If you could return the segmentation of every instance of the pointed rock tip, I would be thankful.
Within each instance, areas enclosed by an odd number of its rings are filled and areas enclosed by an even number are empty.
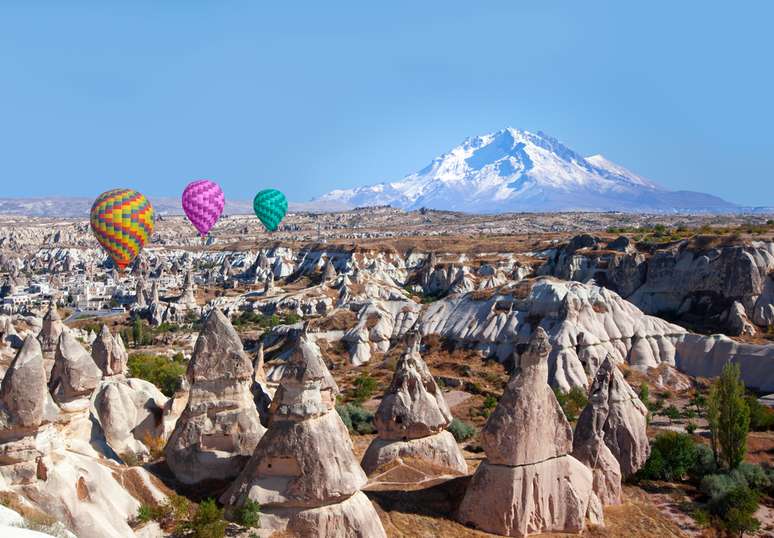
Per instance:
[[[28,335],[25,339],[22,346],[16,356],[15,360],[27,359],[32,356],[39,355],[42,360],[42,349],[38,340],[33,335]]]
[[[56,307],[54,303],[50,303],[46,314],[44,318],[45,319],[53,321],[61,321],[61,318]]]

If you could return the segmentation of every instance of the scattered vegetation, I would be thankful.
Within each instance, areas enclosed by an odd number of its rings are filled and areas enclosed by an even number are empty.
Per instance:
[[[373,413],[356,404],[350,403],[345,404],[336,405],[336,410],[350,433],[364,435],[376,432],[373,422]]]
[[[476,429],[471,425],[455,417],[447,428],[447,429],[453,436],[457,442],[462,442],[471,438],[475,435]]]
[[[150,454],[151,460],[156,460],[161,458],[164,454],[164,450],[166,443],[162,436],[155,436],[149,433],[146,433],[143,438],[143,443],[148,449]]]
[[[378,380],[366,373],[362,373],[354,380],[351,395],[351,400],[357,404],[361,404],[372,397],[375,393],[378,387]]]
[[[192,505],[185,497],[173,494],[167,503],[156,505],[141,504],[134,523],[146,523],[150,521],[156,521],[165,530],[175,535],[185,534],[194,538],[224,538],[227,524],[223,517],[223,510],[219,508],[213,499],[208,499],[196,506]]]
[[[706,400],[707,416],[711,433],[711,446],[695,442],[691,435],[674,432],[664,432],[657,435],[651,446],[651,455],[635,478],[641,480],[687,481],[696,485],[701,493],[693,516],[699,524],[713,528],[724,535],[740,536],[759,529],[760,523],[754,516],[763,494],[771,491],[774,484],[774,471],[768,471],[757,464],[745,463],[746,441],[750,424],[766,428],[769,424],[769,413],[752,396],[746,396],[738,365],[729,363],[712,385],[709,396],[705,401],[699,393],[689,403],[697,408],[689,411],[694,415],[700,412]],[[690,424],[686,429],[691,433],[696,425]]]
[[[285,313],[280,316],[276,314],[266,315],[253,311],[243,311],[238,317],[233,320],[232,324],[236,327],[257,326],[261,329],[267,330],[280,325],[291,325],[299,322],[301,318],[297,315],[293,313]]]
[[[762,404],[758,401],[757,397],[753,395],[746,396],[746,400],[750,413],[750,430],[755,431],[767,431],[774,430],[774,410]]]
[[[227,523],[223,518],[223,510],[219,508],[213,499],[207,499],[198,506],[190,520],[183,524],[184,529],[190,531],[193,538],[224,538]]]
[[[191,516],[192,510],[192,506],[188,499],[179,495],[172,494],[166,503],[153,505],[147,504],[141,505],[135,518],[135,523],[146,523],[152,521],[158,522],[162,528],[174,532],[179,531],[183,529],[183,524],[188,521]]]
[[[158,387],[165,396],[172,397],[182,384],[182,378],[185,373],[187,366],[181,354],[177,354],[171,359],[165,356],[146,353],[133,353],[128,360],[129,376],[146,380]]]
[[[638,477],[642,479],[657,480],[679,481],[685,479],[697,460],[696,446],[690,435],[669,431],[658,434],[652,443],[650,457],[638,473]]]
[[[554,393],[565,415],[570,422],[575,422],[584,408],[588,403],[588,399],[587,395],[583,389],[579,387],[572,387],[570,391],[565,393],[560,388],[554,388]]]
[[[242,507],[237,510],[236,515],[237,521],[243,526],[253,528],[260,528],[260,523],[261,507],[259,503],[250,499],[247,499]]]
[[[497,405],[498,401],[496,397],[492,395],[487,395],[484,400],[482,407],[482,416],[486,418],[490,415]]]

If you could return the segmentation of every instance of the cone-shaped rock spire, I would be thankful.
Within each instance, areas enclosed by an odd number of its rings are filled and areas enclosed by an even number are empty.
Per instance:
[[[285,530],[297,536],[317,536],[384,537],[385,533],[371,503],[359,489],[366,483],[366,477],[354,456],[350,437],[334,406],[337,388],[323,360],[318,347],[303,333],[284,372],[271,408],[273,412],[268,430],[259,443],[250,461],[240,476],[221,498],[227,508],[227,514],[232,514],[249,499],[260,503],[262,511],[262,528],[278,531]]]
[[[192,484],[209,479],[227,480],[238,475],[264,432],[251,392],[253,369],[252,362],[245,352],[238,335],[225,315],[219,309],[213,309],[208,316],[196,342],[187,372],[190,394],[186,407],[178,420],[165,448],[167,461],[172,471],[181,482]]]

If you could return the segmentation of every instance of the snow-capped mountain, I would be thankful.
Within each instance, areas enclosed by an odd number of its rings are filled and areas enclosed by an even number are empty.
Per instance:
[[[737,206],[712,195],[686,191],[671,191],[631,172],[599,155],[584,157],[542,132],[535,133],[510,128],[468,139],[459,146],[433,160],[427,167],[398,181],[345,190],[333,190],[313,202],[350,206],[387,205],[408,209],[427,208],[485,213],[493,212],[579,210],[596,211],[726,212],[739,210]]]

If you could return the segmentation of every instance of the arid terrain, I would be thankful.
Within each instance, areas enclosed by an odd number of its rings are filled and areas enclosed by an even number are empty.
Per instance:
[[[739,486],[755,491],[757,530],[743,530],[748,536],[774,536],[774,417],[774,293],[774,216],[583,213],[481,215],[374,207],[338,213],[291,213],[277,232],[267,233],[253,216],[225,216],[203,241],[183,217],[158,216],[152,240],[126,272],[118,273],[95,241],[86,220],[0,216],[0,523],[56,536],[102,537],[331,536],[391,537],[569,535],[594,537],[721,536],[732,531],[721,505],[727,491]],[[727,470],[706,461],[711,445],[711,386],[727,364],[738,364],[750,426],[742,464]]]

